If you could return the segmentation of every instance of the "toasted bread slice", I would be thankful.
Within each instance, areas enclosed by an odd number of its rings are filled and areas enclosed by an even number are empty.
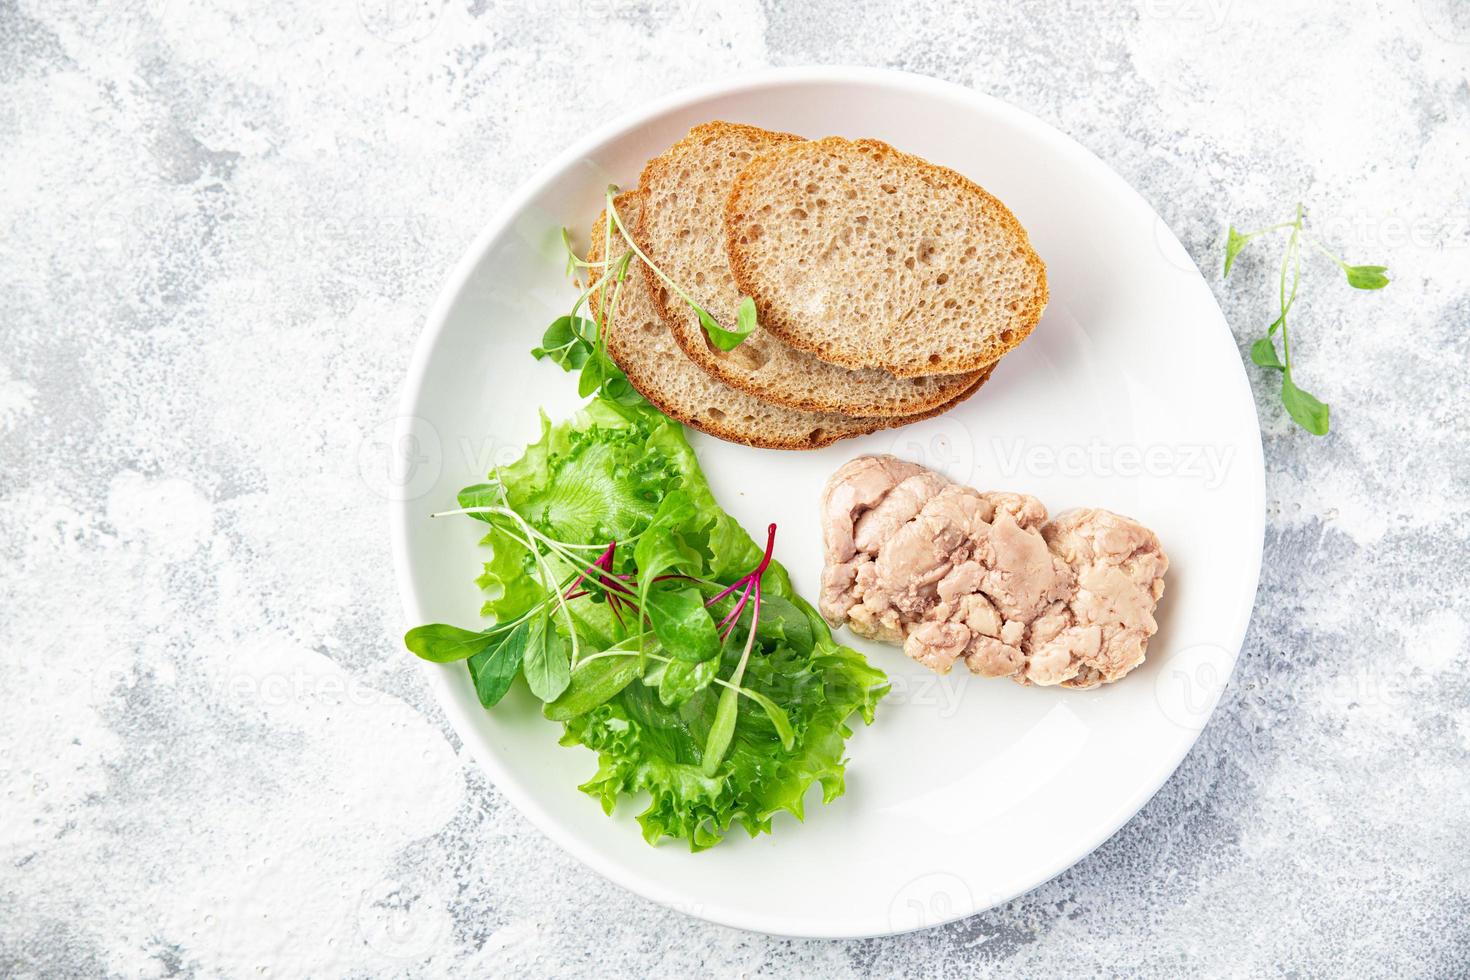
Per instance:
[[[849,368],[879,368],[902,377],[974,371],[994,362],[1024,339],[1036,325],[1049,298],[1044,267],[1021,225],[1004,205],[966,177],[875,141],[832,138],[778,146],[754,159],[734,181],[725,209],[728,259],[739,291],[754,297],[763,327],[793,346]]]
[[[609,356],[621,368],[634,388],[665,415],[718,438],[759,448],[810,449],[933,415],[959,403],[981,385],[983,378],[945,405],[911,417],[851,417],[833,413],[815,413],[767,403],[745,392],[730,388],[701,371],[680,349],[657,312],[651,294],[635,266],[630,266],[620,292],[605,285],[594,290],[588,304],[605,337]],[[606,212],[594,224],[588,261],[601,262],[605,253]],[[641,206],[637,191],[620,194],[614,204],[625,223],[636,219]],[[611,317],[605,316],[614,292],[618,301]],[[595,281],[600,270],[593,268],[589,272]],[[626,249],[615,249],[618,258]]]
[[[725,205],[731,185],[750,159],[767,149],[804,142],[801,137],[732,123],[714,122],[693,128],[685,138],[647,164],[640,179],[645,205],[635,234],[640,246],[660,269],[694,297],[719,322],[733,326],[742,294],[730,273],[723,230]],[[720,351],[709,344],[695,313],[646,266],[641,267],[661,317],[684,352],[707,373],[729,386],[771,402],[808,410],[854,415],[903,416],[943,405],[971,387],[978,375],[903,380],[878,370],[852,370],[834,365],[788,345],[759,328],[733,351]]]

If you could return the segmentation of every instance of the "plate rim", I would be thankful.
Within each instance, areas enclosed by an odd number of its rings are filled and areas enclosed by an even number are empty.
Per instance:
[[[766,935],[815,939],[857,939],[899,935],[933,928],[976,915],[1035,890],[1088,857],[1143,809],[1177,770],[1213,717],[1234,673],[1255,606],[1264,552],[1265,516],[1264,452],[1256,403],[1243,362],[1238,360],[1236,378],[1255,423],[1254,438],[1246,440],[1246,463],[1254,467],[1258,479],[1251,481],[1251,582],[1244,607],[1236,609],[1224,649],[1231,654],[1230,670],[1223,676],[1208,716],[1181,746],[1155,785],[1144,786],[1115,812],[1096,821],[1104,830],[1078,848],[1069,849],[1031,884],[986,906],[909,928],[874,928],[872,923],[797,929],[733,906],[701,903],[694,909],[683,895],[644,874],[630,875],[604,858],[592,843],[560,827],[545,806],[510,780],[478,731],[468,709],[451,693],[451,673],[458,665],[416,661],[453,730],[497,788],[540,833],[609,882],[663,906],[711,923]],[[424,385],[427,366],[451,311],[493,241],[509,229],[525,205],[561,174],[600,145],[662,115],[719,96],[801,84],[870,84],[911,94],[963,100],[1014,123],[1072,155],[1118,192],[1136,199],[1156,217],[1159,231],[1181,252],[1188,253],[1151,203],[1091,150],[1046,121],[999,98],[950,81],[892,68],[826,66],[766,69],[742,73],[738,78],[687,87],[651,100],[612,119],[577,140],[534,171],[511,192],[467,246],[442,283],[415,342],[393,418],[394,441],[410,433],[414,409]],[[419,622],[421,604],[409,569],[406,502],[391,499],[387,502],[394,569],[404,624]],[[1220,324],[1235,342],[1221,310]]]

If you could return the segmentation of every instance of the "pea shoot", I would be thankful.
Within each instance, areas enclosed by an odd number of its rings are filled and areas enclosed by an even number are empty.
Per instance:
[[[1226,246],[1223,277],[1228,277],[1237,255],[1255,238],[1289,231],[1280,266],[1279,281],[1279,316],[1267,327],[1267,335],[1256,340],[1250,350],[1251,360],[1258,366],[1279,372],[1282,380],[1281,399],[1290,417],[1311,434],[1321,436],[1329,432],[1329,406],[1296,384],[1292,370],[1292,360],[1287,318],[1296,301],[1301,277],[1301,253],[1303,245],[1310,245],[1331,260],[1344,274],[1349,285],[1356,289],[1375,290],[1388,286],[1387,267],[1375,265],[1350,265],[1305,232],[1305,208],[1298,202],[1293,219],[1252,232],[1241,232],[1230,225]],[[1280,355],[1274,339],[1279,330],[1281,341]]]
[[[589,283],[576,299],[570,314],[556,318],[543,333],[542,342],[530,352],[537,359],[548,359],[570,372],[579,370],[579,396],[598,394],[623,404],[634,404],[642,399],[607,353],[605,324],[614,323],[621,294],[634,261],[642,262],[695,314],[712,345],[723,351],[730,351],[746,340],[758,326],[758,314],[753,298],[746,296],[740,298],[733,327],[723,326],[681,286],[660,269],[638,245],[615,205],[618,188],[610,184],[605,191],[604,243],[611,243],[615,232],[628,246],[619,258],[609,259],[612,248],[604,247],[604,257],[594,262],[578,256],[565,227],[561,232],[568,276],[580,269],[588,270]],[[581,316],[583,305],[590,307],[591,317]],[[592,299],[600,291],[601,299]]]

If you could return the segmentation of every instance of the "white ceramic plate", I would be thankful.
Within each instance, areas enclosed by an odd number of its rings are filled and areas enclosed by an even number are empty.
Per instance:
[[[705,919],[762,932],[811,937],[873,936],[929,926],[971,914],[1033,888],[1081,859],[1139,810],[1175,768],[1208,718],[1234,664],[1253,604],[1263,539],[1263,472],[1257,418],[1239,354],[1208,288],[1176,239],[1135,191],[1078,144],[1018,109],[960,87],[894,72],[835,69],[770,72],[675,96],[611,124],[558,157],[516,194],[466,252],[428,318],[405,387],[395,443],[402,457],[391,528],[407,623],[476,623],[477,530],[468,520],[427,518],[537,435],[537,406],[563,418],[578,404],[570,377],[526,353],[572,296],[560,258],[558,229],[589,227],[607,182],[632,186],[644,162],[698,123],[721,118],[809,135],[875,137],[966,174],[1003,200],[1024,224],[1047,265],[1052,299],[1042,323],[975,398],[941,418],[808,453],[758,451],[690,435],[721,503],[749,528],[780,524],[778,555],[803,593],[814,597],[822,560],[814,510],[826,476],[854,454],[892,451],[982,488],[1034,493],[1053,511],[1092,504],[1133,516],[1157,531],[1173,562],[1147,664],[1117,686],[1085,692],[1020,687],[1007,681],[932,675],[896,650],[847,638],[890,674],[895,688],[873,724],[851,739],[847,794],[829,807],[809,799],[806,824],[778,817],[775,834],[751,841],[737,830],[712,851],[691,855],[678,841],[651,848],[637,834],[635,801],[611,819],[575,787],[595,770],[591,752],[557,746],[559,727],[541,719],[529,694],[517,690],[491,714],[480,709],[462,665],[423,668],[461,738],[510,799],[553,840],[604,875],[641,895]]]

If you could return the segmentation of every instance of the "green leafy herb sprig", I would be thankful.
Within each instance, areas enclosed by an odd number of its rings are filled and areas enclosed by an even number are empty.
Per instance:
[[[723,326],[683,288],[653,263],[632,237],[614,203],[618,188],[610,184],[605,192],[605,225],[603,242],[611,243],[615,230],[629,249],[616,259],[610,259],[611,247],[604,247],[604,258],[594,262],[578,256],[564,227],[560,236],[567,255],[567,274],[587,268],[590,282],[577,298],[569,315],[556,318],[545,331],[540,345],[531,350],[535,359],[550,359],[568,371],[580,370],[579,395],[585,397],[597,393],[628,406],[641,398],[606,352],[605,330],[599,328],[599,317],[603,323],[615,322],[622,290],[634,258],[643,263],[693,310],[712,345],[725,352],[739,346],[758,326],[757,310],[753,298],[742,296],[733,328]],[[596,292],[603,292],[603,301],[590,319],[579,314]]]
[[[570,601],[591,595],[606,601],[614,611],[627,588],[609,571],[617,542],[610,543],[590,564],[576,552],[597,551],[597,546],[558,541],[541,532],[508,506],[467,506],[435,515],[474,514],[489,522],[495,517],[506,522],[497,529],[531,558],[544,595],[520,615],[484,630],[470,631],[444,624],[431,624],[414,628],[405,635],[405,645],[420,658],[441,664],[468,660],[474,684],[483,705],[490,708],[505,695],[518,673],[523,674],[532,692],[543,701],[555,700],[569,685],[571,668],[579,662],[579,640]],[[551,621],[554,611],[562,615],[565,635],[560,634]],[[575,571],[558,576],[556,561]],[[462,505],[476,502],[461,494]]]
[[[1251,360],[1259,366],[1279,372],[1282,382],[1281,399],[1288,413],[1296,423],[1314,435],[1325,435],[1329,430],[1329,406],[1296,384],[1292,371],[1291,347],[1287,324],[1288,316],[1296,300],[1301,277],[1301,251],[1304,244],[1313,246],[1339,267],[1352,287],[1367,290],[1381,289],[1389,283],[1386,266],[1370,265],[1350,265],[1304,231],[1305,208],[1298,202],[1293,219],[1252,232],[1241,232],[1230,225],[1226,247],[1223,276],[1228,277],[1236,257],[1254,239],[1274,233],[1289,232],[1280,267],[1279,284],[1280,314],[1269,326],[1266,335],[1255,341],[1250,350]],[[1281,348],[1279,356],[1274,337],[1280,331]]]
[[[575,569],[520,617],[477,632],[439,623],[416,627],[405,634],[405,645],[420,658],[437,663],[468,661],[474,685],[484,708],[497,704],[520,673],[535,696],[565,715],[564,693],[572,692],[579,715],[618,694],[622,687],[605,682],[609,664],[586,670],[593,662],[613,657],[632,662],[659,661],[657,684],[666,702],[674,702],[673,686],[690,695],[714,683],[724,688],[705,745],[701,769],[706,777],[714,777],[726,755],[736,726],[738,696],[743,695],[760,705],[787,751],[794,745],[794,730],[785,712],[770,698],[741,684],[761,627],[762,579],[771,562],[776,526],[770,524],[766,548],[757,567],[726,588],[687,574],[651,574],[672,566],[681,557],[667,532],[696,513],[694,505],[682,490],[667,495],[634,552],[644,574],[641,586],[629,575],[612,572],[618,543],[612,542],[590,563],[573,552],[596,547],[558,541],[537,530],[509,506],[475,506],[442,513],[476,515],[493,524],[508,519],[499,529],[534,558],[544,589],[555,579],[552,562],[558,560]],[[620,645],[581,657],[576,620],[568,603],[586,597],[604,601],[622,625],[622,609],[636,613],[639,630]],[[727,681],[717,678],[722,650],[733,640],[738,625],[746,635],[739,659]],[[786,619],[811,629],[790,601],[771,597]],[[565,638],[559,634],[550,617],[557,607],[565,619]],[[734,600],[717,625],[711,610],[728,598]],[[651,591],[650,584],[671,580],[690,585]],[[628,673],[623,686],[644,672],[640,669]],[[708,599],[700,589],[718,590]]]

